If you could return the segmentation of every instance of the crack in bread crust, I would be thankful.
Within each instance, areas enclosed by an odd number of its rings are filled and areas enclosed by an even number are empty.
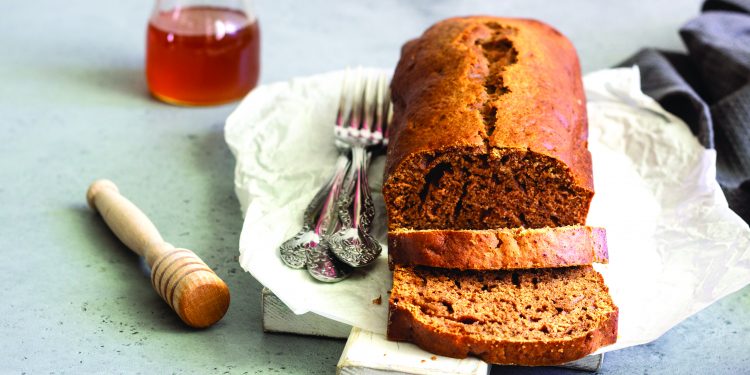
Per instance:
[[[486,65],[484,81],[485,100],[480,110],[484,124],[485,130],[485,139],[487,143],[494,132],[496,127],[498,107],[498,98],[503,95],[511,92],[510,86],[505,85],[503,77],[503,71],[508,67],[514,64],[518,61],[518,51],[514,48],[513,43],[507,36],[517,33],[517,29],[510,27],[505,27],[495,22],[486,22],[484,25],[492,30],[489,36],[477,39],[474,43],[481,47],[481,54]]]

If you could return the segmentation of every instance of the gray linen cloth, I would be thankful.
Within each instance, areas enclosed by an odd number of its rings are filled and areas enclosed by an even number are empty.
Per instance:
[[[687,48],[687,54],[653,49],[644,49],[619,65],[624,66],[638,65],[641,71],[642,90],[658,101],[667,110],[684,120],[705,147],[715,149],[717,153],[717,179],[726,195],[730,207],[747,222],[750,222],[750,0],[707,0],[703,6],[703,13],[680,28],[680,34]]]

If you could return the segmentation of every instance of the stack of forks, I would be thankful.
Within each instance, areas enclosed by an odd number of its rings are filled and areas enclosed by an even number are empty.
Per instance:
[[[338,282],[349,276],[353,270],[373,263],[381,253],[383,247],[369,234],[375,213],[367,179],[368,167],[372,153],[381,151],[388,143],[388,125],[392,116],[392,107],[390,98],[389,81],[385,74],[371,74],[358,69],[353,72],[348,70],[344,76],[334,128],[335,145],[339,152],[334,171],[328,181],[316,194],[303,214],[303,226],[299,232],[280,246],[279,250],[282,261],[289,267],[297,269],[306,268],[312,277],[323,282]]]

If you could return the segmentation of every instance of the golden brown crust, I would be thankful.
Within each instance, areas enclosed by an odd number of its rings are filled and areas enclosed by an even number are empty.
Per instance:
[[[588,129],[585,102],[578,59],[575,49],[568,39],[551,27],[535,20],[477,16],[447,19],[432,26],[419,38],[405,44],[392,83],[395,112],[390,134],[386,175],[395,169],[406,156],[421,152],[454,147],[483,149],[487,154],[486,127],[476,107],[486,98],[483,78],[487,73],[481,71],[482,58],[475,41],[489,36],[495,26],[507,29],[502,35],[510,40],[517,53],[517,62],[506,66],[502,73],[503,83],[510,91],[496,98],[498,110],[495,129],[489,140],[489,147],[527,149],[562,160],[568,165],[579,184],[593,191],[590,154],[587,149]]]
[[[619,310],[612,302],[601,276],[588,266],[566,268],[559,271],[532,271],[536,276],[558,272],[567,282],[561,287],[558,283],[555,289],[546,289],[543,280],[538,285],[508,285],[501,293],[515,296],[517,288],[532,288],[528,293],[535,294],[543,300],[552,300],[564,307],[579,309],[568,313],[592,320],[585,330],[563,335],[556,335],[544,330],[531,338],[504,334],[489,326],[484,334],[477,330],[473,319],[466,322],[454,317],[466,313],[460,310],[457,301],[471,299],[473,290],[459,287],[455,290],[433,290],[428,286],[437,284],[438,275],[450,277],[452,271],[439,271],[418,272],[398,265],[394,277],[394,286],[389,303],[389,318],[387,336],[389,340],[411,342],[432,353],[463,359],[471,354],[493,364],[540,365],[554,365],[576,360],[594,352],[600,347],[612,344],[616,341]],[[524,323],[513,319],[519,319],[519,314],[512,312],[527,303],[532,304],[531,309],[544,309],[545,305],[536,305],[532,302],[516,302],[510,310],[503,312],[501,305],[487,307],[495,317],[490,319],[505,325],[528,325],[539,324],[543,327],[554,327],[554,323],[546,321],[544,317],[534,323]],[[451,304],[457,311],[447,310],[454,318],[444,317],[446,313],[432,309],[430,305],[419,305],[409,300],[408,290],[415,288],[416,279],[424,279],[419,298],[436,300],[440,304]],[[576,303],[569,302],[569,298],[580,298],[581,288],[587,287],[597,289],[590,298],[594,298],[593,305],[582,311]],[[480,271],[459,271],[464,272],[475,272],[469,278],[476,281],[481,277],[486,281],[490,271],[484,271],[484,276],[478,276]],[[466,273],[452,280],[467,282]],[[435,323],[445,318],[445,324]]]
[[[520,228],[487,230],[397,230],[388,233],[388,246],[389,264],[421,265],[433,267],[482,270],[543,268],[562,267],[591,264],[595,262],[608,263],[608,252],[605,229],[585,226],[568,226],[555,228],[529,229]]]
[[[431,224],[424,228],[407,219],[403,223],[395,211],[412,208],[419,200],[404,197],[404,189],[420,190],[413,179],[403,178],[441,154],[485,155],[491,168],[502,168],[493,162],[513,152],[537,154],[538,161],[547,158],[562,162],[550,172],[565,181],[561,189],[569,192],[581,200],[562,200],[560,206],[569,208],[577,222],[561,222],[556,225],[583,224],[594,191],[590,153],[587,148],[588,129],[585,102],[578,59],[574,47],[564,36],[549,26],[534,20],[478,16],[447,19],[432,26],[420,37],[405,44],[392,83],[394,117],[391,127],[383,190],[389,214],[394,224],[389,229],[404,228],[433,229],[439,227]],[[501,192],[497,199],[516,199],[503,196]],[[533,222],[523,227],[540,227]],[[459,229],[481,229],[463,226]]]

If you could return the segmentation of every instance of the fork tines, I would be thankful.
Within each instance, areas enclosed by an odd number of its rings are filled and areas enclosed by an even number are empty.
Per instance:
[[[387,124],[392,112],[390,101],[389,79],[385,73],[380,72],[366,71],[360,67],[353,71],[348,69],[343,80],[334,130],[336,137],[350,143],[358,143],[364,146],[383,144],[387,141]]]

